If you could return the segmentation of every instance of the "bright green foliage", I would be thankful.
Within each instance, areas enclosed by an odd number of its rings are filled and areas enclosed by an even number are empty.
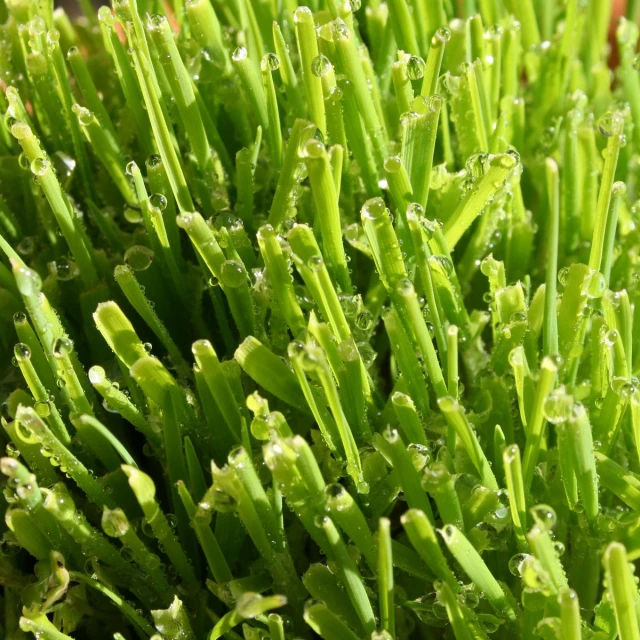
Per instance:
[[[636,0],[614,26],[619,62],[610,70],[610,0],[308,0],[120,0],[95,12],[89,0],[80,0],[81,16],[72,20],[49,0],[0,0],[0,366],[1,429],[0,640],[86,638],[197,640],[208,638],[361,640],[452,639],[640,640],[640,598],[633,563],[640,558],[640,329],[635,307],[640,301],[640,71]]]

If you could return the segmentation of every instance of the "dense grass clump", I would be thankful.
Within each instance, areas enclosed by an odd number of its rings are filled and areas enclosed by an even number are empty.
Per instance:
[[[0,638],[158,640],[322,638],[326,640],[482,639],[639,640],[640,598],[633,564],[640,556],[640,320],[640,77],[634,1],[615,25],[617,67],[611,71],[609,0],[309,0],[308,8],[289,0],[120,0],[96,13],[88,0],[80,0],[83,16],[74,21],[47,0],[0,0],[0,111],[0,385],[3,494],[0,498]]]

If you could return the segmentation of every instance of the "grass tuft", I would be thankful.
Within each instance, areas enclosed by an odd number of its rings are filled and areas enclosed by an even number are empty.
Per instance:
[[[6,455],[0,456],[0,640],[128,639],[363,640],[449,639],[640,640],[640,599],[635,571],[640,555],[640,324],[634,308],[640,300],[640,75],[638,2],[629,1],[625,18],[609,0],[307,0],[167,0],[117,0],[97,11],[85,0],[74,18],[48,0],[0,0],[0,444]]]

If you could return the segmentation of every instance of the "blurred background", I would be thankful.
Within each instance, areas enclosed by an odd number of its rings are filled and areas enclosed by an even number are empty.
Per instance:
[[[54,6],[59,7],[63,7],[68,15],[71,17],[75,17],[80,15],[81,11],[79,3],[75,0],[54,0]],[[108,0],[91,0],[96,8],[105,4],[110,4]]]
[[[639,16],[640,0],[613,0],[613,6],[612,21],[611,25],[613,29],[618,17],[625,14],[628,19],[634,18],[637,20]],[[55,0],[55,6],[59,6],[64,7],[65,11],[71,16],[76,16],[80,14],[80,9],[77,0]],[[98,7],[104,4],[109,4],[109,0],[92,0],[94,5]],[[611,0],[588,0],[592,2],[606,2]],[[469,0],[455,0],[461,5]],[[545,0],[537,0],[541,4]]]

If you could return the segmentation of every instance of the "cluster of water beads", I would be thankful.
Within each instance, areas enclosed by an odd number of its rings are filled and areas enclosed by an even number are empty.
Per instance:
[[[89,109],[78,104],[74,104],[72,109],[76,116],[80,125],[83,126],[89,126],[97,122],[95,116]]]
[[[368,333],[373,329],[375,322],[375,316],[365,307],[360,294],[350,294],[342,293],[338,295],[340,303],[345,316],[353,328],[361,332]]]
[[[31,508],[29,501],[36,495],[37,487],[36,477],[33,473],[28,473],[26,478],[21,478],[16,475],[19,464],[15,458],[10,457],[0,458],[0,470],[4,475],[8,477],[7,483],[3,490],[3,494],[6,500],[10,505],[20,501],[24,503],[27,508]]]
[[[438,592],[432,591],[412,601],[410,607],[415,613],[420,620],[432,626],[439,627],[448,626],[449,621],[445,605],[440,599]],[[459,603],[471,609],[476,609],[484,598],[484,594],[478,590],[474,583],[466,584],[459,582],[459,588],[455,595]],[[485,632],[490,634],[496,632],[501,622],[500,619],[484,615],[481,623]],[[438,582],[433,585],[438,587]]]
[[[422,96],[416,96],[410,106],[410,110],[402,114],[400,118],[400,125],[405,129],[418,121],[418,119],[430,114],[437,112],[441,109],[443,102],[442,96],[436,94],[428,97]]]
[[[524,586],[523,601],[525,608],[534,609],[539,603],[544,606],[546,596],[551,593],[550,578],[548,574],[535,556],[529,553],[519,553],[511,557],[508,565],[510,573],[521,578]],[[531,514],[535,523],[533,527],[539,527],[542,531],[552,535],[553,529],[558,521],[554,510],[550,506],[541,504],[531,508]],[[562,556],[565,550],[564,544],[559,541],[553,541],[553,547],[557,556]]]
[[[436,592],[431,592],[414,600],[411,607],[418,618],[423,622],[433,627],[443,627],[448,626],[449,622],[445,605],[440,601]]]
[[[148,519],[142,518],[140,526],[140,529],[145,536],[149,538],[155,538],[154,530],[151,524]],[[165,515],[167,522],[171,529],[175,529],[177,527],[178,521],[177,517],[175,515],[170,513],[166,513]]]

